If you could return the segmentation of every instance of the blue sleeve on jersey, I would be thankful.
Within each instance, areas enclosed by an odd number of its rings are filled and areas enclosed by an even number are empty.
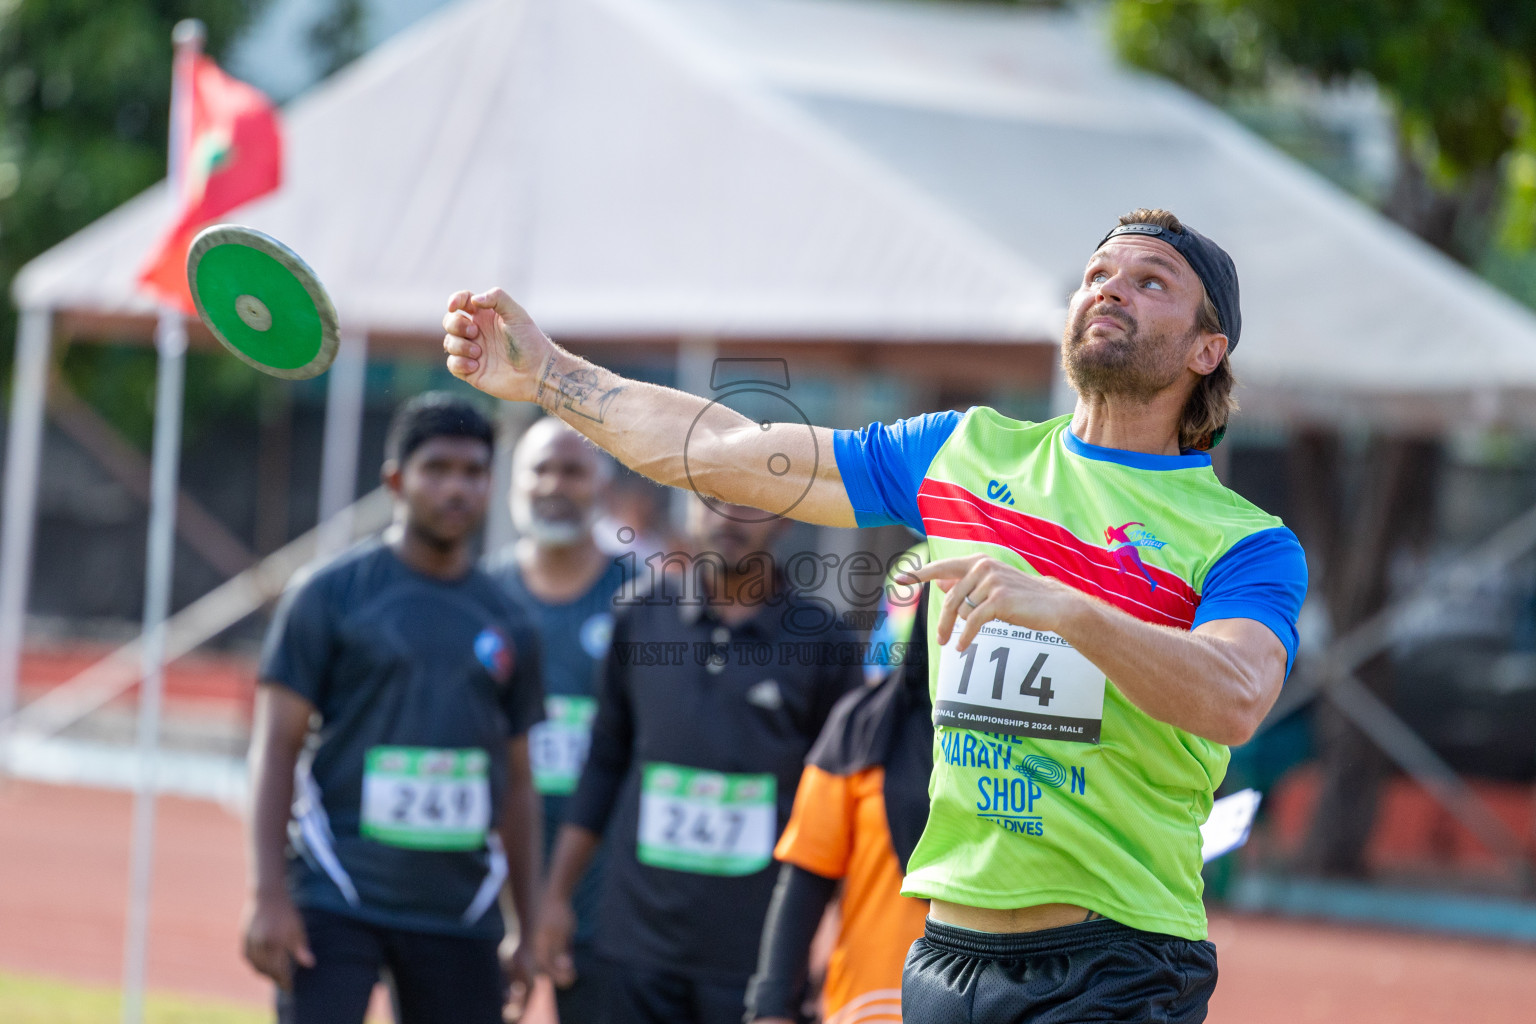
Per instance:
[[[1234,618],[1252,619],[1266,625],[1284,645],[1287,653],[1287,676],[1294,660],[1298,642],[1297,621],[1307,588],[1307,570],[1304,553],[1296,537],[1289,529],[1279,527],[1258,532],[1241,540],[1225,553],[1207,573],[1200,603],[1191,629],[1209,621]]]
[[[924,532],[916,501],[917,492],[934,457],[955,429],[963,415],[952,410],[899,420],[893,424],[874,423],[860,430],[839,430],[834,433],[834,452],[837,465],[860,528],[901,523],[919,532]]]

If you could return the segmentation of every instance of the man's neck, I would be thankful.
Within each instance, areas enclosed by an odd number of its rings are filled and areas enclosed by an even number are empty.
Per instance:
[[[741,573],[727,570],[716,584],[707,574],[703,581],[704,595],[715,615],[726,625],[733,626],[746,622],[760,612],[774,592],[775,582],[772,575],[757,571]]]
[[[541,545],[526,537],[518,541],[514,551],[514,558],[525,586],[532,595],[542,602],[550,604],[568,603],[586,593],[596,582],[607,568],[610,559],[588,536],[571,545]]]
[[[1178,455],[1181,451],[1178,441],[1179,415],[1182,409],[1182,398],[1168,389],[1145,403],[1115,396],[1095,395],[1080,396],[1075,407],[1070,429],[1079,440],[1101,447],[1154,455]]]
[[[385,541],[397,557],[410,568],[424,575],[448,581],[455,581],[465,576],[471,569],[468,544],[464,542],[442,544],[425,537],[402,522],[397,522],[386,532]]]

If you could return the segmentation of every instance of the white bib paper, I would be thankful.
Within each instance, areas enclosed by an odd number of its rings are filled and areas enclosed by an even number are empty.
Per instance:
[[[730,774],[655,763],[643,766],[637,857],[643,864],[702,874],[737,876],[755,873],[770,864],[776,837],[776,778],[770,774]]]
[[[1247,842],[1256,813],[1262,799],[1261,794],[1250,788],[1223,797],[1215,801],[1208,819],[1201,828],[1203,861],[1208,862],[1242,846]]]
[[[966,652],[957,652],[952,643],[941,649],[933,721],[939,726],[1076,742],[1098,743],[1106,682],[1103,673],[1056,634],[994,621],[983,626]]]
[[[532,727],[529,733],[529,750],[536,791],[546,795],[566,795],[574,792],[590,748],[592,724],[596,713],[597,701],[592,697],[551,695],[546,698],[546,719]]]
[[[478,850],[484,846],[491,815],[487,753],[478,749],[458,750],[406,747],[375,747],[365,757],[360,833],[382,843],[403,848],[431,850]]]

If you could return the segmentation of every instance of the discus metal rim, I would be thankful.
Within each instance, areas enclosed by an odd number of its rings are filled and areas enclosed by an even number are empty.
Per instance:
[[[323,374],[334,361],[340,345],[339,317],[317,274],[290,248],[275,238],[255,228],[236,224],[216,224],[203,229],[195,236],[188,250],[187,265],[188,284],[200,319],[225,349],[254,369],[275,377],[288,380],[307,380]],[[255,250],[273,259],[291,273],[313,302],[320,323],[321,343],[315,356],[303,366],[288,368],[270,366],[249,355],[230,340],[210,316],[204,305],[197,283],[197,271],[203,257],[214,248],[230,244],[241,245]]]

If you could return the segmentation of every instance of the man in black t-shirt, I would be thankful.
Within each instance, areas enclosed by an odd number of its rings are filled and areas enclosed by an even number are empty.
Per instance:
[[[726,506],[718,512],[693,504],[690,537],[704,554],[681,577],[624,589],[601,679],[590,752],[558,837],[541,916],[539,959],[548,968],[567,955],[575,925],[571,895],[604,834],[607,851],[594,950],[606,962],[612,1024],[738,1024],[776,874],[771,852],[791,808],[805,755],[835,702],[860,680],[859,652],[846,632],[834,626],[832,610],[793,593],[764,551],[783,527],[754,510]]]
[[[251,756],[254,796],[249,838],[252,887],[244,929],[246,958],[279,986],[278,1017],[283,1024],[360,1024],[382,968],[392,977],[403,1024],[500,1024],[505,994],[497,948],[504,931],[498,896],[508,887],[525,935],[530,934],[541,837],[540,810],[529,767],[527,732],[543,715],[538,642],[524,612],[473,563],[467,545],[484,520],[489,490],[492,427],[472,406],[440,393],[408,402],[391,425],[383,477],[397,497],[395,523],[379,540],[364,542],[289,590],[278,609],[263,654]],[[524,992],[532,974],[528,951],[509,953],[508,969]]]
[[[533,615],[544,654],[545,719],[529,733],[535,785],[542,797],[548,840],[565,818],[566,808],[586,759],[596,707],[595,675],[607,652],[613,628],[613,599],[626,579],[625,562],[607,555],[595,542],[592,529],[614,473],[611,460],[560,420],[548,416],[529,425],[513,452],[510,504],[518,541],[489,560],[486,571]],[[578,922],[570,961],[551,965],[560,1024],[605,1024],[608,1004],[602,961],[592,953],[601,873],[601,862],[595,862],[572,897]]]

